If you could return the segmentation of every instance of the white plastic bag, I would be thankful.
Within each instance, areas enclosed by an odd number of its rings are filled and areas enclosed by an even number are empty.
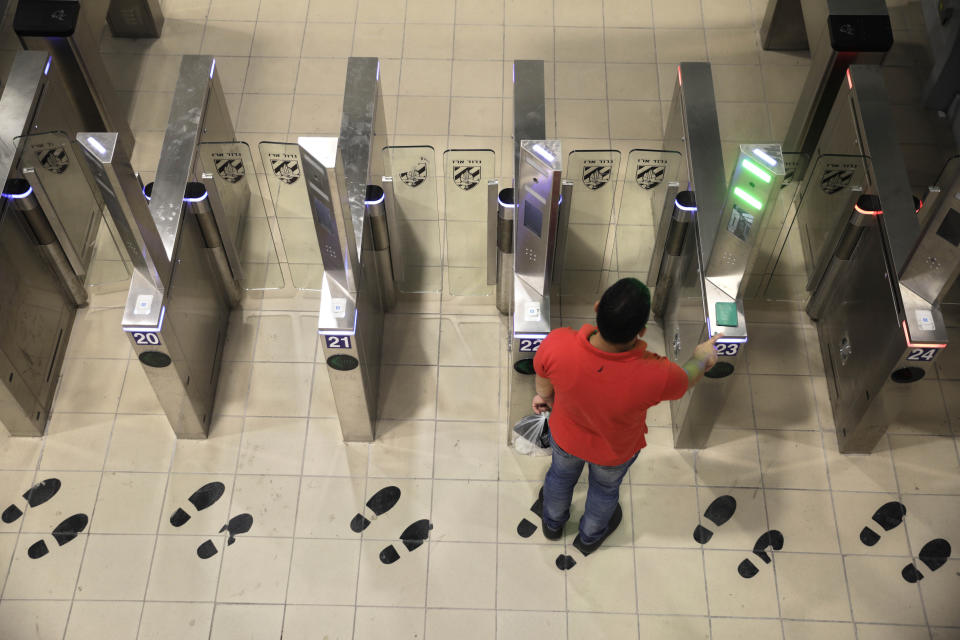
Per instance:
[[[524,455],[545,456],[552,455],[552,450],[550,445],[548,419],[549,411],[538,415],[532,414],[520,419],[513,429],[516,434],[513,441],[513,445],[516,451]]]

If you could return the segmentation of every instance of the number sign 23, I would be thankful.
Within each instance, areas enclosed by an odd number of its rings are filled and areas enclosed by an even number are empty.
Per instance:
[[[718,356],[725,357],[734,357],[738,355],[741,344],[739,343],[716,343],[715,347]]]

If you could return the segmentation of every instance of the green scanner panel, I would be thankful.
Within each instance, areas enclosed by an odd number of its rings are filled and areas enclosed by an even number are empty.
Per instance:
[[[738,323],[737,303],[729,302],[717,302],[715,305],[715,318],[717,326],[730,327],[736,327]]]

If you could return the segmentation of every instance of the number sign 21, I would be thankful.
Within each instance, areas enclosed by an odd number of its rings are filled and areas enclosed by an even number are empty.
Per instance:
[[[352,340],[350,336],[344,335],[324,335],[327,349],[350,349],[352,346]]]

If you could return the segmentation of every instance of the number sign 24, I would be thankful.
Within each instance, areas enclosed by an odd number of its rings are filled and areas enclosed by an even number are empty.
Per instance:
[[[909,353],[905,359],[909,361],[925,361],[927,362],[932,361],[940,349],[934,348],[911,348]]]

